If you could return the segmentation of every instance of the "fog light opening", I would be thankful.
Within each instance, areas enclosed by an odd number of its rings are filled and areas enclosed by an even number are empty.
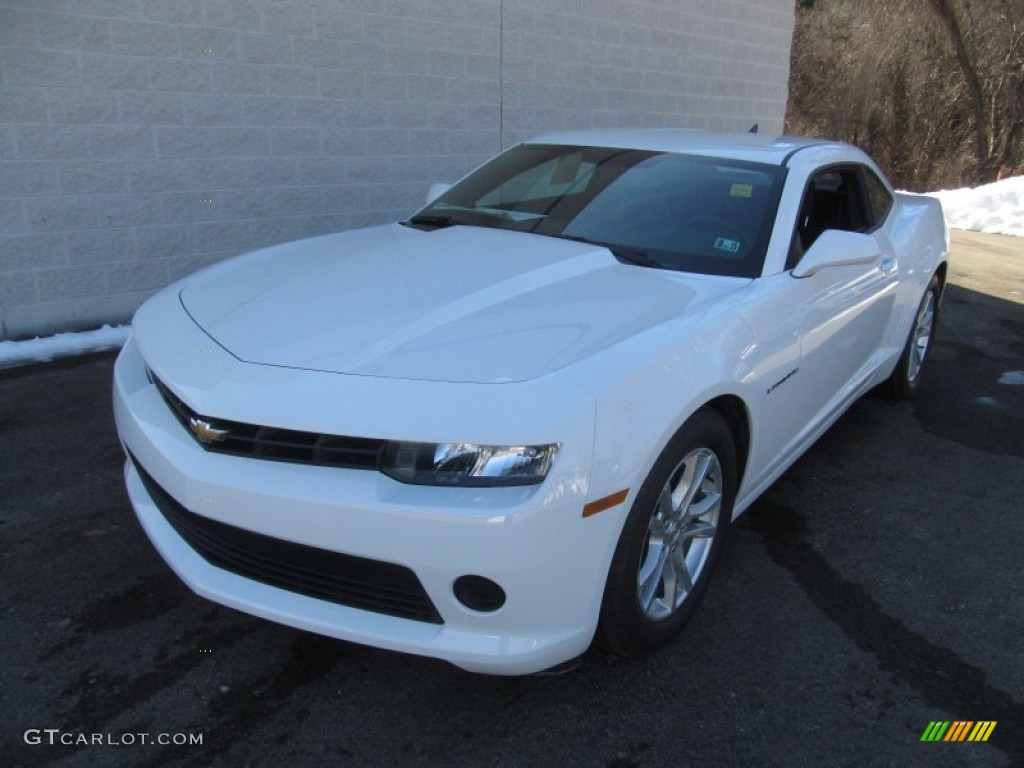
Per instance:
[[[506,598],[504,590],[495,582],[482,576],[470,575],[464,575],[455,580],[453,587],[453,592],[458,601],[466,607],[477,612],[490,612],[497,611],[505,604]]]

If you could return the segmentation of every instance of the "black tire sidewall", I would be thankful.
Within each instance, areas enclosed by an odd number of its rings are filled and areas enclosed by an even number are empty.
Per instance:
[[[634,501],[619,538],[606,585],[600,620],[600,639],[607,648],[618,655],[629,657],[661,647],[679,633],[703,598],[712,572],[729,530],[737,484],[737,463],[733,439],[727,423],[716,411],[706,407],[693,415],[674,435],[650,471]],[[717,529],[708,559],[691,592],[673,615],[657,622],[644,615],[637,597],[637,579],[644,540],[652,513],[662,490],[671,473],[686,454],[698,447],[707,447],[715,453],[721,466],[723,494]]]

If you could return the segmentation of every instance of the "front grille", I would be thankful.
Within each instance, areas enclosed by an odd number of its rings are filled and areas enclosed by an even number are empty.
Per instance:
[[[196,438],[202,447],[213,452],[289,462],[359,469],[379,470],[386,440],[351,437],[277,428],[205,417],[196,413],[154,375],[152,379],[158,390],[179,421],[195,437],[190,425],[195,420],[203,421],[218,430],[227,430],[226,436],[220,440],[205,442]]]
[[[212,565],[250,579],[293,592],[347,606],[397,617],[435,624],[443,624],[443,620],[414,572],[405,566],[344,554],[286,541],[239,528],[192,513],[176,501],[144,469],[132,455],[131,460],[152,500],[167,521],[194,550]]]

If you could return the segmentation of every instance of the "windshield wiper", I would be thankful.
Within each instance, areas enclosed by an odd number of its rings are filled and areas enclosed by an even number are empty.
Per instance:
[[[516,222],[515,216],[508,211],[486,208],[480,208],[458,207],[452,206],[452,209],[463,215],[457,218],[449,214],[433,213],[426,213],[413,216],[403,224],[436,229],[458,225],[477,226],[494,226],[486,222],[494,219],[504,222]],[[476,217],[482,220],[472,224],[465,219],[467,215]]]
[[[582,236],[574,235],[561,234],[552,236],[562,239],[579,242],[604,248],[611,252],[615,257],[621,261],[628,263],[651,268],[668,269],[667,265],[643,251],[625,246],[600,242]]]
[[[453,216],[438,214],[420,214],[400,223],[420,227],[427,227],[433,229],[438,229],[459,225],[463,222],[456,220]]]

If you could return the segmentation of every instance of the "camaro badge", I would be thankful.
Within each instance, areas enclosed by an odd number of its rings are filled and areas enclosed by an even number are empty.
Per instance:
[[[222,441],[226,439],[230,430],[214,428],[210,422],[194,417],[189,417],[188,426],[198,440],[205,444]]]

